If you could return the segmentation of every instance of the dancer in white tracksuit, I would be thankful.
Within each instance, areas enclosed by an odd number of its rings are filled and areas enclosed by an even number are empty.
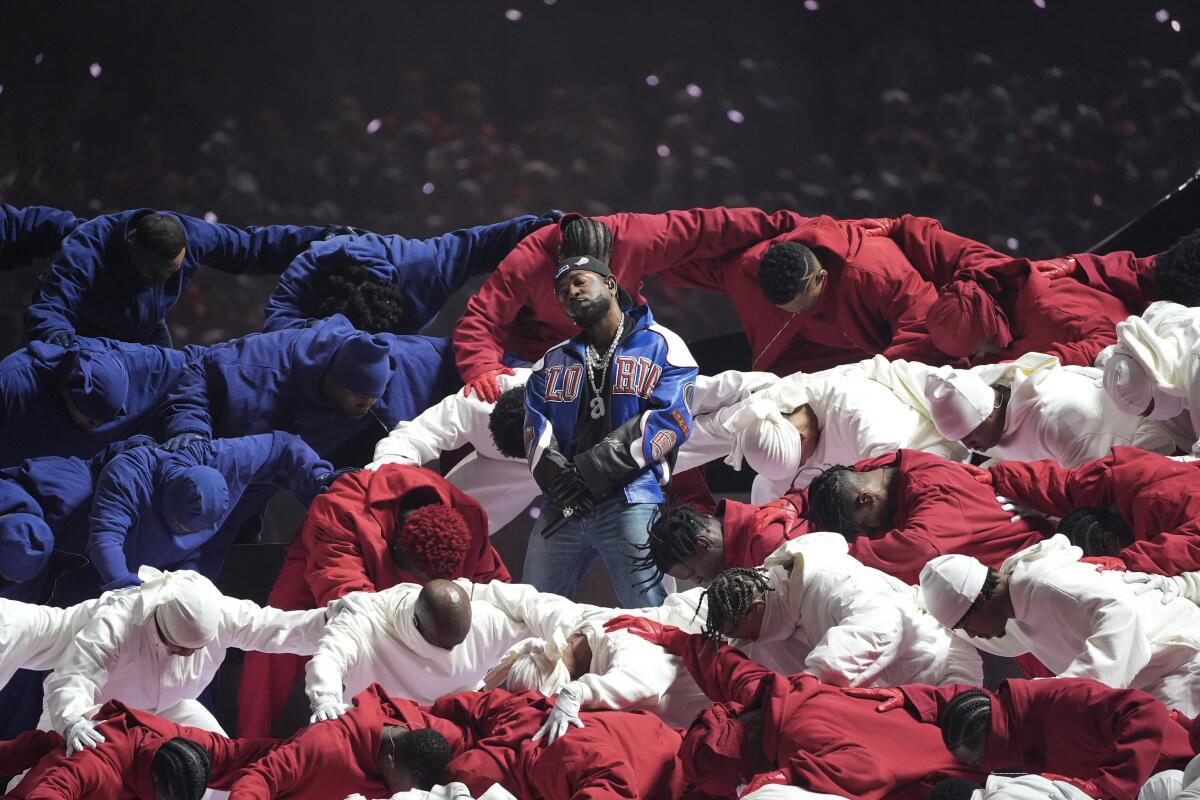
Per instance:
[[[100,598],[91,600],[66,608],[36,605],[0,598],[0,688],[4,687],[19,669],[50,670],[62,662],[64,655],[79,633],[90,621],[100,607],[111,600],[117,593],[107,593]]]
[[[384,463],[427,464],[447,452],[469,444],[475,449],[445,475],[449,481],[479,501],[488,511],[490,533],[495,533],[511,521],[540,494],[521,449],[524,413],[523,394],[518,391],[527,380],[531,370],[519,367],[514,374],[497,377],[503,394],[499,403],[488,403],[474,393],[467,397],[457,391],[410,421],[402,421],[376,445],[374,459],[366,468],[375,470]],[[718,426],[702,425],[699,420],[748,396],[752,391],[774,384],[778,377],[769,373],[727,371],[711,377],[697,377],[693,414],[693,434],[680,450],[675,469],[677,473],[729,454],[729,435]],[[489,425],[496,407],[504,414],[511,403],[516,428],[512,443],[497,442]]]
[[[920,591],[930,613],[981,650],[1009,658],[1030,653],[1057,676],[1093,678],[1115,688],[1135,688],[1147,692],[1186,716],[1194,717],[1200,709],[1200,607],[1182,596],[1163,602],[1162,591],[1128,582],[1121,572],[1101,570],[1097,565],[1080,561],[1083,553],[1063,536],[1057,534],[1006,559],[998,571],[990,570],[971,556],[945,554],[930,561],[921,572]]]

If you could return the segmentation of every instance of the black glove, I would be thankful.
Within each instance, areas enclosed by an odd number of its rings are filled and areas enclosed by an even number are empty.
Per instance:
[[[161,445],[161,449],[172,452],[176,452],[193,443],[198,442],[209,442],[209,437],[203,434],[196,432],[187,432],[175,436],[169,439]]]
[[[574,465],[570,464],[559,472],[551,482],[548,493],[553,503],[565,514],[570,508],[570,514],[579,513],[588,514],[595,508],[596,502],[590,489]]]
[[[558,223],[567,213],[559,209],[552,209],[542,214],[538,219],[536,223],[537,227]]]
[[[338,225],[330,225],[326,227],[323,239],[326,240],[339,236],[346,235],[353,235],[360,236],[369,232],[352,226]]]
[[[45,339],[46,342],[55,345],[68,349],[72,347],[75,343],[75,334],[70,331],[64,330],[51,332]]]
[[[323,493],[327,491],[333,483],[340,477],[344,475],[360,471],[361,467],[348,467],[334,470],[330,472],[324,473],[316,477],[316,481],[319,493]]]

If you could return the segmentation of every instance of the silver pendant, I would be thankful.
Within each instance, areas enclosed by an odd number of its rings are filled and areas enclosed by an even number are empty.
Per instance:
[[[603,399],[598,396],[592,398],[589,404],[591,418],[597,420],[602,418],[605,414],[605,405]]]

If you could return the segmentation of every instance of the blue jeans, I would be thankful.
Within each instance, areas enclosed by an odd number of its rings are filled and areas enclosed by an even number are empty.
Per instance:
[[[661,583],[649,588],[638,583],[654,575],[654,568],[638,569],[630,562],[646,553],[638,549],[648,541],[648,527],[657,506],[652,503],[628,504],[623,497],[603,502],[590,514],[568,520],[547,540],[540,534],[548,523],[558,518],[557,514],[543,513],[531,533],[524,562],[522,581],[544,592],[549,592],[573,599],[580,581],[598,557],[603,558],[619,601],[624,608],[660,606],[667,594]]]

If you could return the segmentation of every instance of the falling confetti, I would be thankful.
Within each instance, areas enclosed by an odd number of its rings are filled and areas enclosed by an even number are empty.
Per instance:
[[[366,127],[367,134],[373,134],[379,131],[382,126],[382,120],[378,118],[370,120]]]
[[[702,91],[700,87],[693,83],[689,83],[685,88],[686,93],[693,98],[698,98],[702,96]]]
[[[435,185],[431,182],[426,182],[421,189],[422,193],[426,195],[430,195],[434,193],[435,189]]]
[[[1032,0],[1035,6],[1040,9],[1046,9],[1046,4],[1045,0]]]
[[[35,55],[34,60],[35,65],[39,65],[43,63],[44,59],[44,54],[40,52]]]
[[[1006,240],[1006,246],[1009,248],[1007,249],[1015,251],[1019,248],[1019,240],[1014,237],[1008,237]]]
[[[505,13],[505,18],[512,22],[516,22],[521,20],[524,14],[519,10],[510,8]]]
[[[203,216],[204,220],[209,223],[218,223],[218,216],[215,212],[211,211],[206,211]]]
[[[93,78],[98,78],[102,73],[102,66],[98,63],[92,63],[89,68],[89,72]]]
[[[671,152],[670,148],[664,144],[660,144],[656,149],[658,156],[664,158],[670,156]]]
[[[1170,25],[1172,29],[1176,32],[1180,32],[1182,27],[1180,21],[1176,19],[1171,21]]]
[[[660,81],[658,76],[654,74],[649,74],[645,79],[646,85],[653,87],[658,86]]]
[[[1170,17],[1170,12],[1166,9],[1159,9],[1155,14],[1156,20],[1161,23],[1165,23],[1169,21]]]
[[[820,6],[818,0],[805,0],[804,7],[809,11],[817,11]]]
[[[735,109],[728,110],[726,115],[729,120],[730,121],[736,124],[741,124],[744,120],[744,115],[739,111]]]

